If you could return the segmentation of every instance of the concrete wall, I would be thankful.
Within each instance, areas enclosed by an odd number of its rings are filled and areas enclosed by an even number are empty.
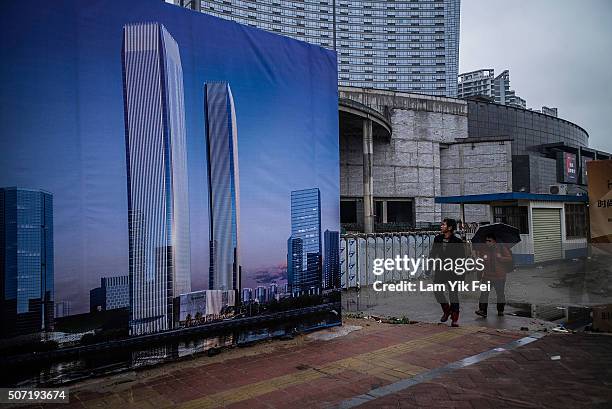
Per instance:
[[[440,152],[441,164],[440,180],[442,189],[441,196],[469,195],[508,192],[512,192],[512,166],[511,141],[490,141],[462,143],[454,143],[442,148]],[[471,222],[491,221],[487,205],[465,205],[465,211],[466,221]],[[461,218],[459,205],[445,204],[442,207],[442,217]]]
[[[393,131],[390,141],[375,140],[373,165],[374,197],[403,198],[415,198],[415,219],[418,224],[439,223],[441,216],[441,206],[434,203],[434,197],[441,195],[440,172],[440,144],[452,143],[458,138],[467,138],[467,104],[462,100],[413,94],[340,87],[340,98],[349,98],[386,113],[390,116]],[[362,166],[363,162],[362,141],[358,136],[340,135],[341,195],[347,197],[361,197],[363,193],[363,179]]]
[[[555,159],[548,158],[531,155],[529,157],[530,181],[531,193],[543,193],[548,194],[550,185],[557,184],[557,163]]]

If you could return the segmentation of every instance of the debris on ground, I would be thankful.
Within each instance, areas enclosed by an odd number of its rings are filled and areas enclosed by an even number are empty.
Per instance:
[[[324,330],[320,330],[312,333],[306,336],[308,339],[326,341],[340,337],[345,336],[354,331],[362,330],[362,326],[354,325],[343,325],[329,328]]]

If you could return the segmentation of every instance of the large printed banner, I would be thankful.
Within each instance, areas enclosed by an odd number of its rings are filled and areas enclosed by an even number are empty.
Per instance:
[[[612,243],[612,160],[595,160],[587,162],[588,172],[588,182],[589,206],[591,237],[592,243]]]
[[[329,50],[157,1],[66,0],[52,1],[7,2],[2,8],[0,151],[0,259],[2,310],[2,337],[44,336],[62,343],[68,333],[73,344],[142,335],[328,303],[339,284],[339,163],[336,55]]]

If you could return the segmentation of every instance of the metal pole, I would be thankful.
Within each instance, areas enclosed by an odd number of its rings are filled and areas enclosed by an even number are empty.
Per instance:
[[[363,121],[363,198],[364,220],[364,233],[374,233],[374,220],[373,185],[373,177],[372,173],[373,159],[373,145],[372,122],[369,118]]]

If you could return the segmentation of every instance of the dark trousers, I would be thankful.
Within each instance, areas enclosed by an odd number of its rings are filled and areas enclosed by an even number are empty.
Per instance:
[[[497,310],[503,313],[505,305],[505,279],[500,279],[496,280],[489,280],[496,293],[497,299]],[[490,291],[481,291],[479,301],[481,309],[486,311],[488,304],[489,295]]]
[[[446,292],[449,292],[450,308],[451,311],[459,312],[459,306],[458,285],[456,285],[454,289],[451,287],[450,283],[456,281],[461,281],[458,276],[451,272],[450,274],[445,272],[436,272],[434,279],[434,284],[444,284],[446,291],[435,291],[434,294],[437,302],[443,305],[449,303],[446,298]]]

